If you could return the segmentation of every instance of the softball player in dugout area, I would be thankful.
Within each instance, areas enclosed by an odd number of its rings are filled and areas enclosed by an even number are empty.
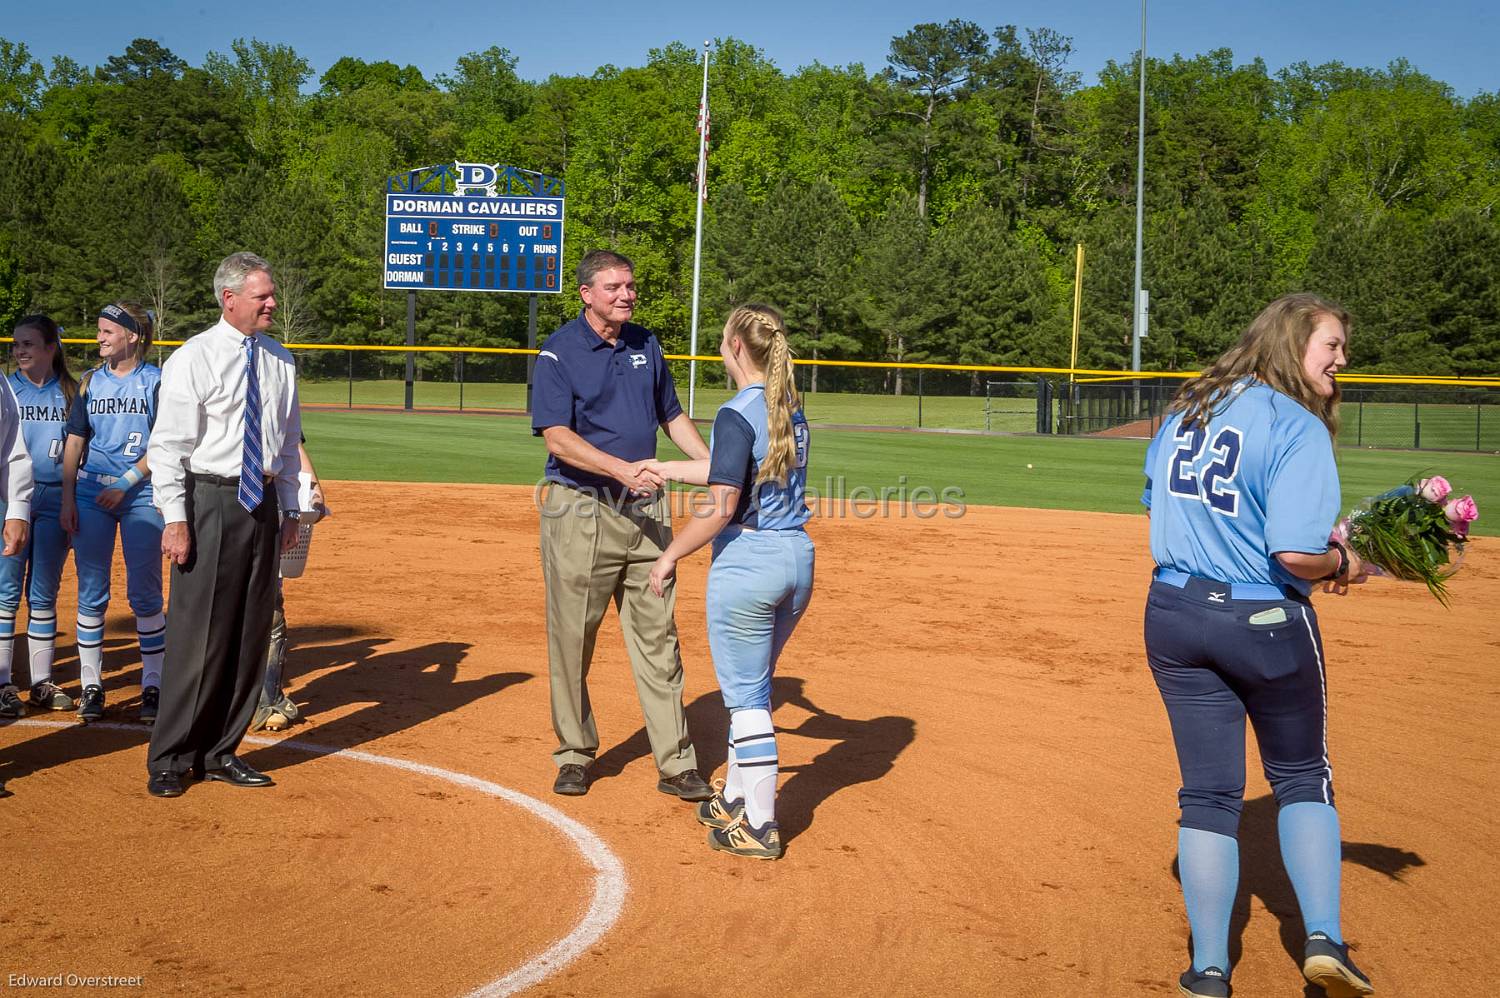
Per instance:
[[[1366,578],[1359,556],[1329,538],[1341,508],[1333,445],[1349,317],[1341,308],[1312,294],[1282,296],[1264,309],[1233,347],[1181,390],[1147,452],[1145,493],[1155,574],[1144,615],[1147,658],[1169,715],[1181,771],[1179,849],[1180,878],[1192,937],[1192,964],[1179,981],[1181,995],[1220,998],[1231,995],[1228,934],[1240,870],[1237,837],[1245,780],[1245,719],[1253,725],[1265,773],[1278,803],[1279,844],[1307,932],[1302,974],[1333,998],[1370,994],[1374,988],[1349,957],[1339,924],[1341,841],[1327,747],[1325,659],[1309,592],[1316,581],[1339,595]]]
[[[12,680],[16,619],[23,592],[27,599],[30,702],[35,709],[68,710],[75,706],[73,699],[51,681],[56,631],[56,602],[63,567],[71,542],[60,522],[62,451],[68,410],[77,393],[77,385],[67,367],[58,324],[45,315],[24,316],[14,329],[13,354],[18,368],[8,380],[17,401],[23,435],[32,465],[35,485],[30,509],[31,527],[27,543],[16,554],[0,559],[0,717],[19,718],[24,710]]]
[[[767,305],[745,305],[729,315],[720,349],[727,369],[740,389],[716,414],[707,461],[663,462],[654,466],[665,479],[709,486],[712,501],[706,510],[698,509],[653,566],[649,583],[660,597],[674,578],[677,562],[711,541],[713,558],[707,583],[706,602],[710,648],[730,723],[726,778],[697,810],[698,820],[709,828],[708,844],[714,849],[759,859],[778,859],[784,852],[775,815],[778,756],[771,711],[771,682],[778,658],[807,607],[813,586],[814,546],[804,529],[811,514],[804,500],[809,434],[798,395],[782,316]]]
[[[77,642],[83,691],[78,710],[85,723],[103,717],[105,699],[102,676],[104,618],[111,596],[111,572],[117,528],[121,539],[127,575],[127,598],[135,615],[142,665],[141,722],[152,725],[156,720],[165,637],[161,555],[162,515],[154,506],[145,454],[158,406],[161,369],[144,361],[152,341],[154,318],[143,308],[130,302],[105,305],[97,322],[101,364],[83,376],[79,396],[69,413],[63,463],[61,524],[73,536],[78,584]]]

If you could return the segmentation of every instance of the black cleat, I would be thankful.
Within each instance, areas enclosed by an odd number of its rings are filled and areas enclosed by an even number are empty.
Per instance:
[[[1303,968],[1304,977],[1310,982],[1321,987],[1329,998],[1353,998],[1373,994],[1374,990],[1372,983],[1354,964],[1348,955],[1348,945],[1335,943],[1324,932],[1314,932],[1306,941]]]
[[[76,705],[75,701],[59,687],[50,681],[41,681],[31,687],[29,699],[32,707],[42,710],[64,711],[74,709]]]
[[[88,723],[102,719],[104,712],[105,696],[101,685],[87,685],[83,691],[83,695],[79,701],[78,712],[79,719],[85,723]]]
[[[149,726],[154,725],[158,714],[160,694],[159,688],[155,686],[147,686],[142,691],[139,713],[139,719],[142,724]]]
[[[1179,993],[1187,998],[1229,998],[1232,992],[1228,973],[1217,967],[1209,967],[1199,972],[1191,967],[1179,977]]]
[[[25,710],[18,688],[9,683],[0,686],[0,718],[14,719],[24,716]]]

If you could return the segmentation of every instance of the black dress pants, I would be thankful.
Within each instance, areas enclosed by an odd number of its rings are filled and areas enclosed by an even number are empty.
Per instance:
[[[279,568],[279,511],[274,491],[268,485],[264,499],[252,514],[238,502],[238,480],[188,476],[187,515],[192,545],[187,563],[172,566],[159,715],[152,732],[148,756],[149,772],[220,768],[235,753],[250,723],[264,675]]]

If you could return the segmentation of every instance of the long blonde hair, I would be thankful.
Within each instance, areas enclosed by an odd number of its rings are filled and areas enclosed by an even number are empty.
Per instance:
[[[1335,438],[1338,431],[1338,407],[1342,392],[1335,380],[1332,396],[1320,396],[1304,374],[1304,359],[1311,334],[1323,316],[1334,317],[1341,325],[1347,338],[1351,328],[1350,314],[1342,307],[1313,293],[1292,293],[1275,299],[1260,312],[1243,333],[1239,341],[1196,377],[1184,383],[1168,410],[1183,412],[1183,427],[1206,425],[1214,409],[1225,399],[1233,384],[1251,376],[1295,400],[1319,418]]]
[[[768,443],[766,455],[760,466],[755,485],[771,481],[784,486],[797,460],[792,421],[793,414],[801,409],[802,401],[796,387],[791,353],[782,316],[778,310],[768,305],[752,303],[738,307],[729,316],[725,326],[726,333],[744,343],[751,358],[766,374],[765,397],[768,422]]]

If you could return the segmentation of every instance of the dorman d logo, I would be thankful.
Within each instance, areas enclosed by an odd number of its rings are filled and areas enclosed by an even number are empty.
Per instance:
[[[632,353],[630,357],[633,368],[639,368],[644,366],[648,363],[648,359],[645,354]]]
[[[456,162],[454,166],[456,175],[455,186],[455,194],[461,196],[483,195],[491,197],[495,196],[495,187],[498,177],[498,173],[495,167],[489,164]]]

